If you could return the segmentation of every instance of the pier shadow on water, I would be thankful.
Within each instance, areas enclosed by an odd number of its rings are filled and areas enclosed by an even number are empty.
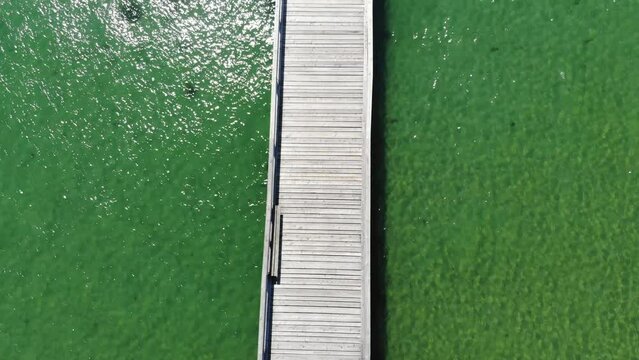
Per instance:
[[[386,261],[385,257],[386,249],[385,227],[386,219],[386,179],[385,128],[384,121],[385,115],[386,81],[384,61],[388,36],[385,7],[388,0],[373,0],[374,36],[374,67],[372,123],[372,148],[371,171],[372,175],[371,204],[371,309],[371,354],[373,360],[381,360],[385,359],[387,341],[386,330]]]

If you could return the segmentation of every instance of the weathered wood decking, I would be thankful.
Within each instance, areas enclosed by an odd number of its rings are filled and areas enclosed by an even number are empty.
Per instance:
[[[369,237],[370,219],[370,144],[372,77],[372,0],[276,0],[273,89],[266,222],[260,320],[258,359],[370,359]]]

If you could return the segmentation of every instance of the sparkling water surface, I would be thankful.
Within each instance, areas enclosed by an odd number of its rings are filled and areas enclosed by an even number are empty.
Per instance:
[[[97,1],[93,0],[1,0],[0,5],[0,359],[252,359],[256,351],[270,95],[271,33],[274,7],[271,1],[251,0],[216,1],[194,0]]]

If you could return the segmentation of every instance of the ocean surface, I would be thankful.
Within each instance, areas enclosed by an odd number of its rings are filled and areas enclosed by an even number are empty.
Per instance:
[[[105,1],[83,0],[0,0],[0,358],[9,360],[30,359],[250,359],[256,355],[270,96],[271,34],[274,4],[267,0],[206,1],[202,0]]]
[[[385,199],[384,226],[386,254],[385,340],[387,359],[639,359],[639,65],[639,2],[618,0],[514,1],[486,0],[481,1],[386,0],[378,9],[378,75],[376,82],[385,96],[378,101],[378,146],[383,146],[384,177],[378,174],[377,191],[383,186]]]
[[[272,0],[0,0],[0,359],[252,359],[256,354],[270,95],[271,32],[274,6]],[[376,87],[374,137],[373,337],[376,359],[636,359],[639,353],[639,180],[639,40],[639,2],[624,0],[507,1],[493,0],[380,0],[376,2]]]

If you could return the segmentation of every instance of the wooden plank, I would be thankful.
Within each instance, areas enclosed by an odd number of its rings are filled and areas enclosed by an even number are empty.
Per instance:
[[[273,88],[267,203],[267,228],[280,225],[277,220],[269,218],[268,212],[277,204],[286,214],[281,223],[281,241],[278,284],[264,282],[262,291],[259,359],[366,359],[370,358],[369,250],[370,172],[370,100],[372,84],[371,0],[282,0],[277,2],[276,9],[282,9],[282,1],[286,1],[286,13],[276,14],[276,19],[285,19],[286,27],[276,27]]]
[[[281,229],[282,217],[279,206],[275,205],[274,209],[273,232],[272,243],[271,266],[271,277],[279,278],[280,261],[281,249]]]
[[[361,345],[361,338],[358,336],[336,336],[333,334],[328,334],[328,335],[320,333],[306,334],[295,333],[289,332],[277,332],[277,338],[279,342],[294,342],[311,343],[315,342],[332,343],[359,344]]]
[[[322,270],[340,269],[345,270],[361,270],[362,264],[358,262],[344,263],[327,263],[319,261],[314,261],[305,260],[301,261],[286,261],[282,263],[282,270],[292,268],[304,268]],[[356,296],[361,298],[361,293]]]
[[[289,269],[282,269],[281,273],[283,277],[284,275],[293,277],[296,276],[302,277],[307,276],[309,277],[319,275],[333,276],[337,278],[341,276],[350,277],[361,276],[361,269],[349,270],[351,269],[321,269],[299,268],[291,268]],[[306,299],[309,300],[309,298],[302,297],[297,300],[302,300]],[[330,301],[336,301],[336,299],[330,299]],[[351,301],[354,299],[347,299],[346,300]],[[360,301],[361,299],[357,300]]]
[[[350,279],[345,279],[335,278],[327,279],[315,278],[307,276],[301,276],[297,277],[287,277],[282,284],[289,285],[298,285],[302,284],[315,285],[335,285],[354,286],[361,285],[362,279],[358,277]],[[334,305],[329,302],[323,302],[323,308],[316,310],[319,312]],[[358,314],[361,314],[360,306],[358,306]],[[310,306],[312,303],[305,303]],[[297,305],[303,305],[304,303],[303,301],[302,304]],[[359,256],[361,257],[361,253]]]
[[[364,5],[366,1],[362,0],[314,0],[316,1],[308,0],[290,0],[286,3],[290,6],[294,5],[309,6],[335,7],[343,6],[348,5]]]
[[[303,306],[308,307],[312,312],[314,308],[324,308],[329,307],[343,309],[350,309],[358,312],[356,313],[361,313],[361,304],[359,300],[354,301],[350,302],[340,302],[342,303],[328,301],[304,299],[304,300],[277,299],[276,299],[274,302],[274,309],[278,306]]]
[[[354,343],[318,342],[320,341],[304,342],[297,342],[279,341],[279,340],[273,343],[272,350],[313,350],[334,351],[353,352],[356,354],[361,351],[361,343],[352,344]]]
[[[343,355],[343,356],[332,354],[327,355],[313,355],[313,360],[357,360],[361,358],[357,355]],[[301,356],[305,356],[305,354],[285,354],[274,352],[271,357],[271,360],[299,360]]]
[[[359,242],[353,243],[337,244],[316,242],[309,244],[300,243],[292,240],[287,243],[285,248],[287,252],[302,251],[322,251],[328,253],[336,253],[345,252],[350,253],[357,250],[362,247]]]
[[[288,215],[287,219],[287,223],[325,223],[348,224],[361,224],[361,218],[355,215],[341,214],[343,215],[327,214],[293,214]]]

